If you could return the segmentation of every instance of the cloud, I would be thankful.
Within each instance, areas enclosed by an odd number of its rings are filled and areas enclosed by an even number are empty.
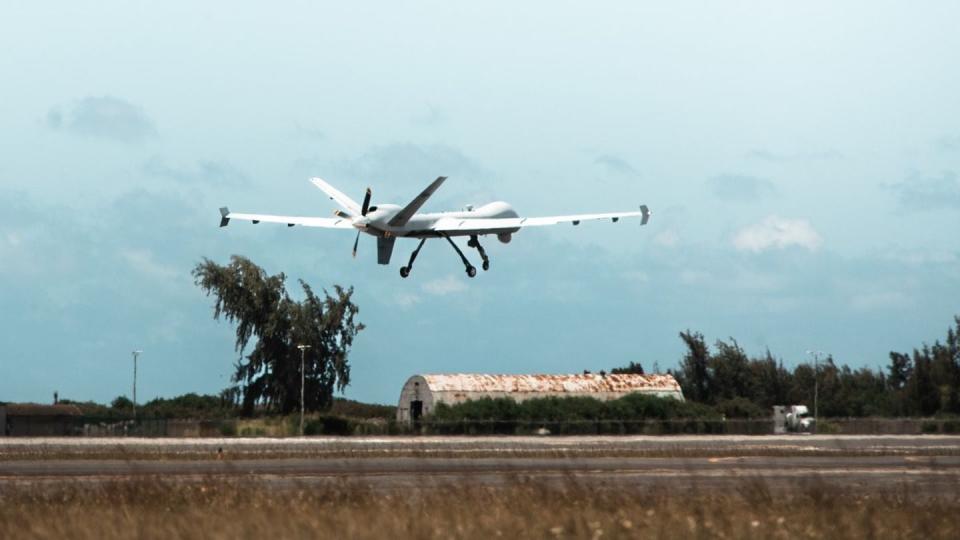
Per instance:
[[[897,194],[901,207],[910,210],[932,210],[960,208],[960,182],[956,173],[952,171],[945,171],[938,177],[914,175],[902,182],[888,186]]]
[[[396,143],[375,147],[356,158],[338,162],[338,168],[359,180],[370,182],[402,182],[425,186],[428,182],[441,175],[458,177],[469,180],[475,180],[490,175],[488,171],[457,149],[446,145],[418,145],[410,143]]]
[[[156,260],[153,252],[145,249],[128,249],[120,251],[120,255],[130,268],[146,277],[159,280],[170,280],[185,276],[183,272],[161,263]]]
[[[674,229],[667,229],[656,234],[653,239],[654,243],[660,246],[670,248],[675,247],[679,244],[680,240],[679,234]]]
[[[444,123],[446,119],[445,114],[439,109],[431,105],[426,105],[425,109],[412,116],[411,121],[413,124],[421,126],[435,126]]]
[[[67,107],[64,113],[59,106],[52,108],[47,115],[47,127],[56,130],[62,130],[80,136],[99,138],[129,143],[138,143],[156,136],[157,130],[154,123],[140,107],[122,99],[109,96],[101,97],[85,97]]]
[[[816,250],[822,242],[821,237],[807,220],[799,219],[795,220],[787,219],[776,216],[768,216],[762,222],[742,228],[734,235],[733,244],[737,250],[757,253],[774,248],[782,249],[794,246],[799,247],[812,251]]]
[[[951,136],[945,136],[940,138],[936,141],[936,145],[940,150],[949,152],[956,151],[960,150],[960,135],[955,135]]]
[[[758,199],[775,193],[776,189],[773,183],[765,179],[747,175],[721,175],[710,179],[708,183],[714,195],[723,200],[744,202]]]
[[[443,278],[432,280],[423,284],[421,288],[427,293],[433,295],[442,296],[463,291],[467,288],[463,281],[450,275]]]
[[[295,127],[295,131],[298,136],[305,139],[316,141],[322,140],[327,136],[322,130],[315,128],[303,125],[298,122]]]
[[[602,166],[607,172],[616,174],[629,175],[639,175],[639,172],[629,163],[623,159],[609,154],[599,155],[594,161],[594,164]]]
[[[836,160],[844,158],[843,154],[836,150],[830,149],[818,151],[791,153],[780,153],[761,148],[752,150],[747,153],[747,157],[764,161],[773,162],[804,161],[827,160]]]
[[[852,308],[859,311],[872,312],[879,310],[890,310],[900,308],[907,308],[912,307],[913,302],[909,296],[899,291],[879,291],[854,294],[850,299],[850,304]]]
[[[422,301],[421,297],[417,294],[406,292],[397,292],[393,297],[394,304],[404,309],[409,309]]]
[[[146,175],[161,178],[168,178],[186,184],[194,185],[199,184],[211,184],[227,186],[240,186],[249,184],[249,177],[243,172],[228,162],[204,160],[196,162],[193,166],[181,166],[171,165],[161,157],[156,156],[146,161],[143,166],[143,171]]]

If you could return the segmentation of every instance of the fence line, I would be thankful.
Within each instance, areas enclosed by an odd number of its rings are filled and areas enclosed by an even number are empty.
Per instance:
[[[487,419],[443,421],[426,418],[411,425],[383,419],[357,419],[327,416],[309,418],[306,435],[396,435],[400,434],[497,435],[619,435],[644,434],[648,435],[699,434],[767,435],[773,433],[773,419],[713,419],[681,418],[664,420],[652,419],[495,420]],[[257,436],[267,434],[243,427],[246,421],[242,419],[209,419],[205,420],[149,418],[128,419],[88,417],[69,417],[55,419],[18,418],[11,435],[52,435],[98,437],[108,436],[181,437]],[[818,433],[874,435],[960,434],[960,418],[820,418]],[[296,427],[281,420],[271,435],[297,435]]]

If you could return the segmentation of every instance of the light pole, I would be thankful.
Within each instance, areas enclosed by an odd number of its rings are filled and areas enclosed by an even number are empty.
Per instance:
[[[818,366],[820,357],[825,354],[821,351],[815,351],[807,350],[806,353],[812,356],[814,360],[815,371],[814,378],[814,428],[815,432],[819,432],[818,415]]]
[[[301,353],[301,381],[300,404],[300,413],[299,432],[300,436],[304,436],[304,417],[305,405],[304,398],[305,376],[305,368],[304,370],[305,362],[304,360],[305,356],[305,351],[312,346],[301,344],[297,346]]]
[[[137,363],[138,357],[144,351],[140,350],[132,350],[133,360],[133,393],[132,401],[133,417],[136,421],[136,405],[137,401],[136,394]]]

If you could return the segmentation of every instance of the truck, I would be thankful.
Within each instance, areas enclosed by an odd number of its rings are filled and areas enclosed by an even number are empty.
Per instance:
[[[806,405],[793,405],[789,406],[774,406],[774,433],[797,432],[795,433],[815,432],[815,418],[810,415],[810,411]]]

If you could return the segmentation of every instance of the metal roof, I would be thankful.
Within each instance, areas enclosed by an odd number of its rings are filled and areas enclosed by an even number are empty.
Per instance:
[[[422,374],[432,392],[482,392],[585,393],[597,393],[608,392],[625,393],[641,391],[681,392],[680,386],[671,374],[638,375],[634,374],[561,374],[499,375],[477,374]]]

